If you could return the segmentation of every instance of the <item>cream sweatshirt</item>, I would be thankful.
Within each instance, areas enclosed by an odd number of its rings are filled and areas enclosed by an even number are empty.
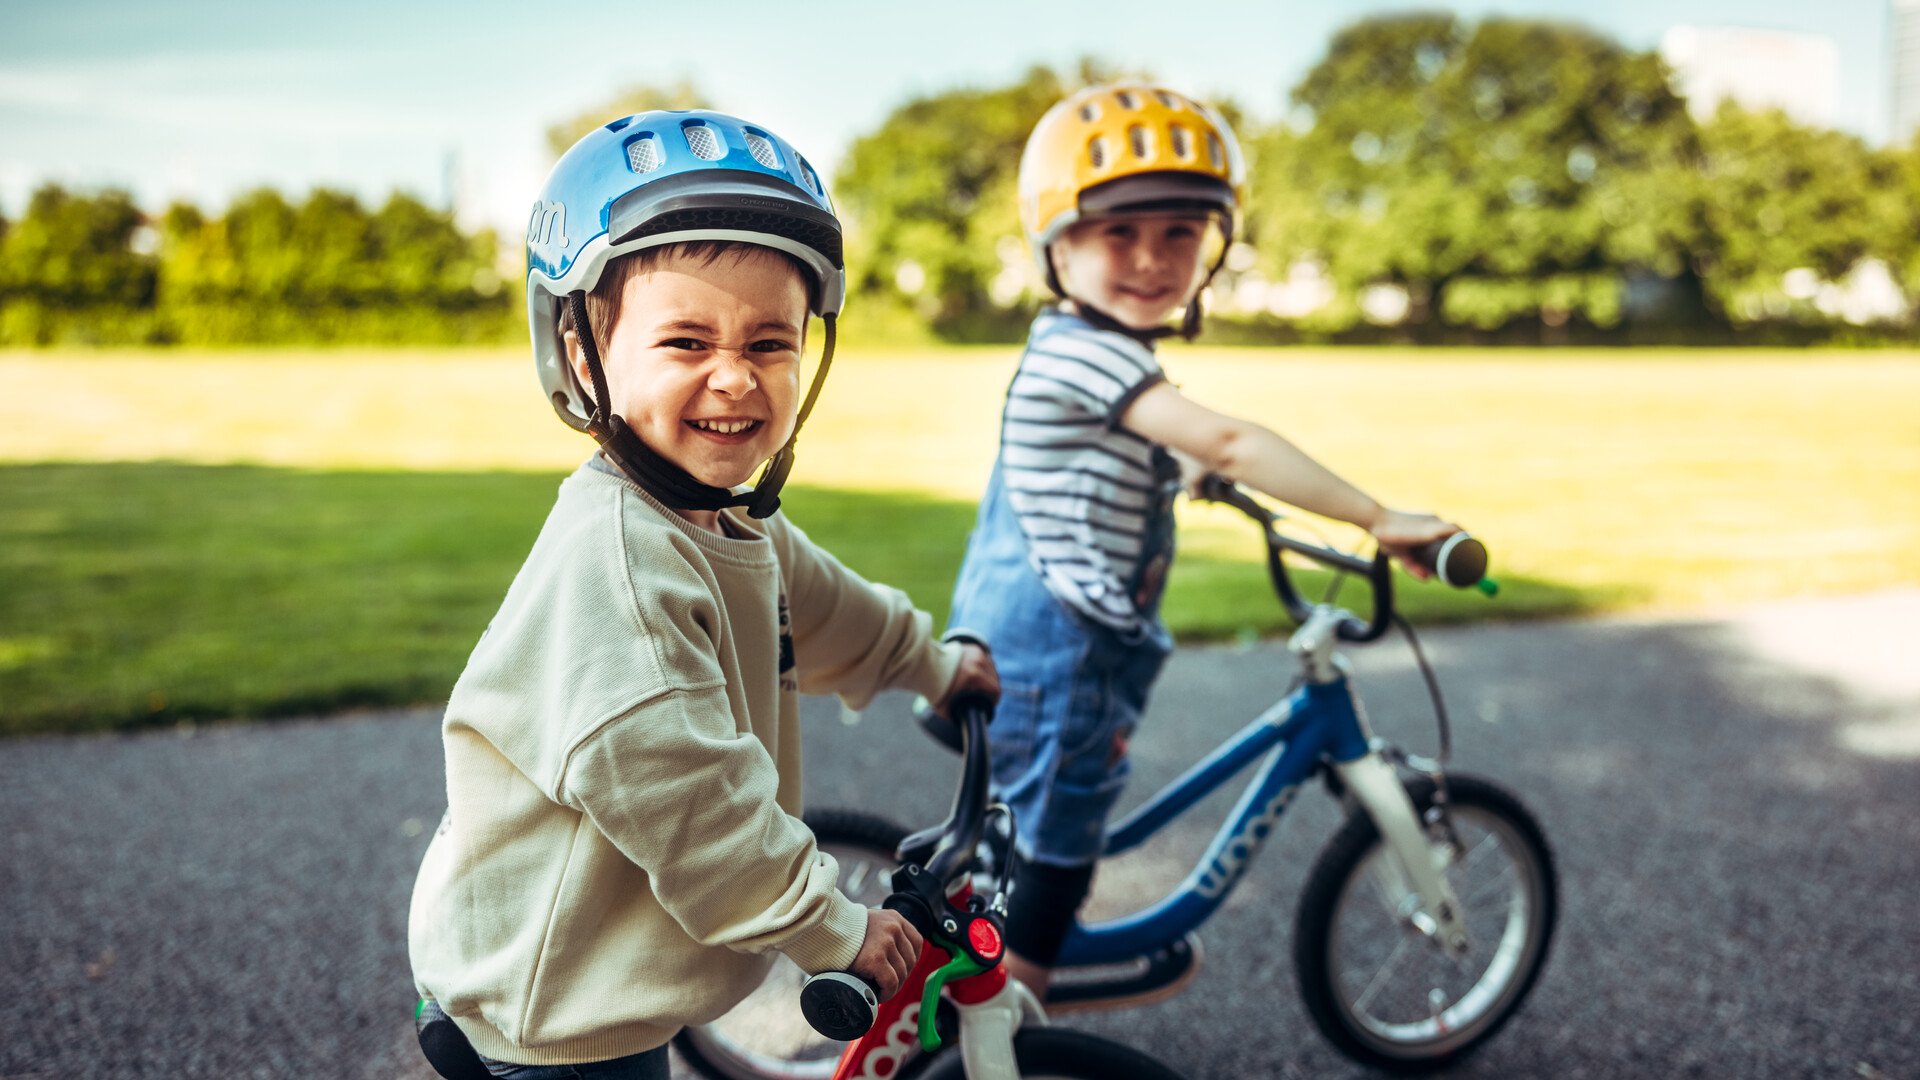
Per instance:
[[[847,966],[865,934],[866,912],[835,889],[837,868],[802,824],[798,693],[836,692],[856,709],[889,686],[940,698],[953,678],[960,654],[930,637],[930,620],[897,591],[866,583],[777,514],[758,523],[728,510],[733,539],[694,527],[624,479],[588,464],[566,479],[539,537],[453,690],[443,723],[449,809],[424,857],[411,904],[409,942],[417,988],[445,1008],[481,1054],[520,1064],[561,1064],[610,1059],[661,1046],[682,1026],[710,1021],[733,1006],[761,981],[777,949],[809,973]]]

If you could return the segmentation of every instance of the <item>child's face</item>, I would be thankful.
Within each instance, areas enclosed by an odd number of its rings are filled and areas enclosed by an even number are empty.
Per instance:
[[[1205,214],[1134,214],[1083,220],[1072,225],[1052,247],[1056,270],[1069,297],[1092,306],[1133,329],[1146,330],[1160,325],[1187,303],[1201,283],[1203,248],[1211,225]]]
[[[627,281],[617,320],[601,349],[609,396],[614,409],[649,447],[703,482],[721,488],[747,483],[756,468],[778,450],[793,430],[808,298],[802,277],[789,261],[769,251],[750,248],[723,254],[713,262],[674,253]],[[583,386],[593,385],[571,333],[567,344]]]

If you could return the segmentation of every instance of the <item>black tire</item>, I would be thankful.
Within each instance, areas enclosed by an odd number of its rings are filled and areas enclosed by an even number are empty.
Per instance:
[[[829,1078],[846,1043],[829,1040],[810,1029],[801,1013],[798,994],[805,977],[792,962],[779,958],[764,984],[746,1001],[714,1023],[684,1029],[673,1039],[677,1050],[693,1069],[715,1080],[804,1080]],[[856,811],[825,809],[805,812],[803,818],[821,846],[840,861],[840,888],[857,901],[875,907],[890,891],[887,879],[894,866],[894,852],[908,830],[884,818]]]
[[[1295,930],[1294,953],[1302,998],[1318,1028],[1340,1051],[1358,1062],[1395,1072],[1422,1072],[1446,1066],[1485,1043],[1518,1011],[1545,964],[1557,916],[1557,877],[1550,849],[1536,820],[1514,796],[1484,778],[1448,776],[1449,817],[1461,845],[1452,849],[1447,876],[1463,908],[1472,941],[1464,963],[1458,963],[1398,913],[1369,868],[1383,850],[1375,824],[1365,812],[1355,812],[1317,858],[1304,889]],[[1423,776],[1406,785],[1435,845],[1449,844],[1444,826],[1433,816],[1434,784]],[[1480,872],[1497,869],[1488,889]]]
[[[1081,1032],[1049,1027],[1024,1028],[1015,1034],[1013,1044],[1019,1075],[1023,1078],[1069,1080],[1181,1080],[1180,1075],[1155,1059],[1124,1045]],[[958,1049],[940,1052],[918,1076],[920,1080],[965,1080],[964,1063]]]

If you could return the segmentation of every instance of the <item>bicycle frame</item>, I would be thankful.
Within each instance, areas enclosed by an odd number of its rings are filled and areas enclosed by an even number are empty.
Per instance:
[[[1346,616],[1336,609],[1321,606],[1288,643],[1308,674],[1304,683],[1107,831],[1103,858],[1135,848],[1265,754],[1270,754],[1184,882],[1165,898],[1131,915],[1093,925],[1077,924],[1068,932],[1057,961],[1060,966],[1122,963],[1177,941],[1207,920],[1237,884],[1298,791],[1324,761],[1374,818],[1391,854],[1382,867],[1398,895],[1417,895],[1434,932],[1449,949],[1464,949],[1467,940],[1454,899],[1423,836],[1417,814],[1389,764],[1374,749],[1344,663],[1332,656],[1335,626]]]

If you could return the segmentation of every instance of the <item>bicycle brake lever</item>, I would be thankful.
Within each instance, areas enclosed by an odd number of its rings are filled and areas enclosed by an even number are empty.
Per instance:
[[[942,1043],[936,1025],[938,999],[946,984],[952,980],[978,974],[988,969],[965,952],[955,952],[947,963],[930,974],[925,985],[921,1005],[918,1034],[922,1049],[929,1053],[938,1050]]]

